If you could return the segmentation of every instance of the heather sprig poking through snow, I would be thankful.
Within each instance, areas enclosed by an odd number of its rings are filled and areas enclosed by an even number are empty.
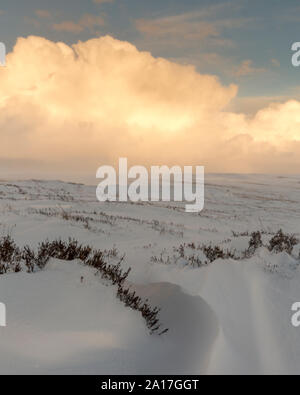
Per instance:
[[[252,256],[258,248],[262,247],[263,245],[262,239],[262,235],[260,231],[259,231],[251,233],[251,238],[250,238],[248,250],[245,252],[245,256]]]
[[[51,258],[68,261],[80,260],[86,265],[97,270],[96,274],[98,274],[113,285],[118,287],[117,295],[118,299],[128,307],[141,313],[151,334],[157,333],[161,335],[167,332],[169,329],[162,329],[159,320],[158,315],[161,310],[156,307],[152,308],[148,303],[148,300],[144,301],[134,292],[124,286],[125,282],[131,270],[124,271],[121,266],[124,256],[117,263],[113,264],[106,262],[106,259],[119,257],[116,248],[104,251],[96,250],[89,246],[83,246],[79,244],[77,240],[70,239],[66,242],[59,240],[55,240],[51,242],[47,240],[39,244],[37,252],[26,246],[21,250],[10,236],[5,236],[0,241],[0,275],[12,272],[21,272],[25,266],[28,273],[32,273],[38,270],[43,270]]]
[[[159,322],[158,315],[160,311],[156,306],[153,310],[148,304],[148,300],[144,301],[137,295],[135,291],[130,291],[130,289],[126,289],[120,285],[118,288],[118,298],[127,306],[135,310],[139,310],[146,321],[148,329],[149,329],[151,334],[152,334],[161,329],[161,325]],[[170,329],[165,329],[160,331],[159,335],[165,334]]]

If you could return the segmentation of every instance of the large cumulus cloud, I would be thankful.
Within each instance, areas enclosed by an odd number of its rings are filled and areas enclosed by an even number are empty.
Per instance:
[[[69,46],[63,43],[55,43],[40,37],[19,38],[12,53],[7,56],[7,68],[0,68],[0,131],[1,135],[0,158],[4,171],[30,176],[40,172],[40,176],[50,174],[57,177],[81,175],[94,176],[96,168],[103,164],[113,164],[121,156],[127,156],[132,164],[149,165],[153,164],[206,165],[207,171],[254,172],[272,171],[277,172],[300,172],[300,102],[290,101],[283,104],[275,104],[261,110],[252,119],[242,114],[231,113],[225,110],[237,93],[237,87],[233,85],[225,87],[214,76],[198,74],[193,66],[183,66],[161,58],[156,59],[146,52],[141,52],[128,42],[122,42],[107,36]]]

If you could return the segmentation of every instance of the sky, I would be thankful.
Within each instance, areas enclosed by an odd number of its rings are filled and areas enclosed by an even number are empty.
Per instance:
[[[143,165],[161,164],[204,165],[209,172],[229,172],[300,173],[300,68],[293,67],[291,61],[293,43],[300,40],[300,5],[298,0],[231,0],[227,1],[205,0],[84,0],[22,0],[3,0],[0,5],[0,42],[7,44],[7,67],[0,67],[0,127],[1,139],[0,154],[0,176],[29,177],[33,176],[78,179],[88,176],[92,178],[98,166],[115,162],[119,156],[127,156],[132,163]]]

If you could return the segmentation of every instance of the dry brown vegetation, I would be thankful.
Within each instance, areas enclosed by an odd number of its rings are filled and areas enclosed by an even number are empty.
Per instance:
[[[249,236],[248,249],[238,253],[236,250],[225,249],[219,246],[208,244],[196,244],[195,242],[179,244],[181,246],[173,248],[173,256],[168,255],[166,249],[158,256],[151,256],[151,263],[170,264],[176,264],[180,260],[184,260],[188,266],[195,268],[199,268],[212,263],[219,259],[223,260],[232,259],[238,261],[245,259],[251,258],[260,247],[265,247],[270,251],[276,253],[285,252],[291,255],[294,247],[299,244],[299,240],[293,235],[285,234],[281,229],[276,233],[273,236],[267,244],[263,244],[262,236],[266,233],[258,231],[250,233],[234,234],[232,235],[235,237],[243,236],[241,237]]]

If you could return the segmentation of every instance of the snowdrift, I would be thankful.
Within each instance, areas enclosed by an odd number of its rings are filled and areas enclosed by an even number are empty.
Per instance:
[[[164,327],[170,328],[164,336],[150,335],[139,312],[126,307],[116,297],[116,288],[95,274],[95,270],[77,261],[67,262],[53,258],[43,270],[32,273],[9,273],[0,276],[0,301],[7,306],[7,326],[0,329],[0,374],[230,374],[300,374],[300,330],[291,326],[292,304],[300,300],[299,245],[295,246],[291,253],[270,250],[265,246],[280,228],[296,237],[300,236],[299,177],[235,176],[214,176],[208,177],[206,188],[206,208],[200,215],[184,213],[184,206],[178,203],[137,204],[96,202],[94,187],[59,182],[27,181],[0,183],[0,210],[1,216],[0,235],[10,234],[21,248],[28,244],[35,249],[42,240],[75,238],[81,243],[101,249],[116,249],[126,256],[122,264],[125,271],[132,268],[126,285],[151,304],[161,308],[159,318]],[[210,244],[240,254],[247,248],[251,233],[258,230],[263,234],[263,243],[251,256],[237,261],[229,255],[200,266],[188,264],[195,259],[177,259],[178,247],[183,243]],[[196,253],[200,262],[204,259],[204,253],[186,250],[187,255]]]

